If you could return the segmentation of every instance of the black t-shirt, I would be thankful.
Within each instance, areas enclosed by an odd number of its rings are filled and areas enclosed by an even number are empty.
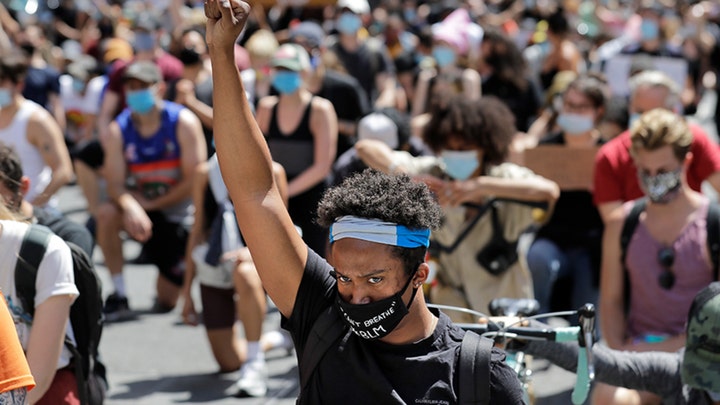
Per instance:
[[[537,232],[537,237],[547,238],[562,247],[587,247],[593,249],[600,244],[603,228],[603,223],[596,206],[593,202],[593,194],[586,190],[562,190],[554,208],[552,218]],[[540,141],[540,145],[564,145],[565,143],[562,133],[555,133]],[[598,145],[603,144],[600,139]]]
[[[530,126],[531,122],[536,116],[540,107],[539,92],[533,81],[528,80],[527,86],[523,89],[519,88],[514,84],[508,81],[504,81],[496,75],[492,75],[482,83],[482,92],[483,96],[491,95],[498,98],[511,110],[515,117],[517,129],[522,132],[526,132]]]
[[[349,75],[330,70],[326,70],[322,83],[322,87],[317,94],[317,95],[330,101],[333,105],[338,119],[348,121],[356,122],[369,111],[368,100],[365,92],[358,81],[353,77]],[[353,146],[356,138],[343,135],[338,136],[337,151],[337,156],[341,155]]]
[[[60,75],[55,69],[51,67],[41,68],[29,67],[26,76],[24,88],[22,94],[24,97],[46,108],[49,107],[49,94],[59,95],[60,89],[59,79]]]
[[[303,395],[304,403],[313,404],[431,404],[456,404],[458,399],[458,378],[457,373],[460,345],[465,332],[453,324],[446,315],[440,314],[438,323],[432,336],[414,344],[404,345],[392,345],[377,341],[364,340],[349,332],[335,343],[326,353],[313,374]],[[324,309],[333,305],[336,292],[335,281],[328,273],[333,268],[310,249],[308,259],[291,318],[283,320],[283,327],[292,333],[300,362],[311,328]],[[493,349],[491,361],[490,403],[495,405],[510,404],[522,404],[522,391],[516,375],[504,361],[505,356],[501,350]]]
[[[366,94],[369,104],[372,105],[379,94],[375,84],[375,79],[378,74],[385,73],[394,74],[394,66],[383,44],[370,46],[366,43],[362,43],[355,52],[349,52],[345,50],[339,42],[335,42],[330,48],[338,57],[346,71],[359,82]]]

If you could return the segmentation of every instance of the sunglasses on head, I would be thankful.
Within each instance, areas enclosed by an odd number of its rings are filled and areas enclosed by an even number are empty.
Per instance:
[[[661,274],[659,275],[658,280],[659,284],[663,289],[668,290],[674,286],[675,282],[675,275],[671,270],[674,263],[675,257],[674,250],[670,247],[664,247],[658,251],[657,259],[659,263],[663,269]]]

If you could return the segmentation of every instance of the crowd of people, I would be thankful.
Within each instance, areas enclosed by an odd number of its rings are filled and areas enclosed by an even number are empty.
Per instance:
[[[267,2],[207,1],[64,0],[38,3],[0,0],[0,254],[0,284],[34,380],[8,386],[9,393],[31,403],[79,403],[64,337],[74,340],[68,312],[77,296],[67,242],[76,244],[90,257],[99,249],[112,281],[104,287],[104,317],[111,322],[133,317],[124,276],[123,240],[139,241],[143,249],[134,262],[156,265],[158,272],[154,312],[168,312],[179,306],[184,323],[203,326],[221,372],[240,371],[233,395],[261,397],[268,391],[264,350],[294,345],[300,359],[301,403],[337,402],[352,392],[357,403],[432,401],[457,403],[462,388],[454,378],[463,332],[452,323],[475,321],[465,313],[442,314],[427,307],[428,302],[486,311],[492,298],[537,298],[542,312],[594,303],[599,309],[601,344],[616,350],[676,352],[685,348],[687,314],[695,296],[718,277],[710,220],[720,183],[720,148],[716,138],[689,120],[708,91],[720,89],[720,6],[712,1],[615,0],[601,1],[324,0]],[[38,286],[32,311],[17,293],[15,275],[23,238],[38,223],[54,231],[38,269]],[[662,399],[653,393],[597,383],[592,398],[596,404],[659,404]],[[519,403],[519,387],[494,349],[491,358],[492,403]],[[87,224],[76,224],[60,213],[56,193],[73,181],[81,188],[90,214]],[[346,326],[316,366],[306,369],[319,319]],[[283,314],[282,331],[262,331],[269,301]],[[423,380],[386,373],[403,365],[423,370]],[[193,301],[193,284],[199,282],[202,313]],[[337,379],[338,366],[356,378]],[[369,371],[378,371],[376,380],[362,377]],[[720,129],[719,102],[713,120]]]

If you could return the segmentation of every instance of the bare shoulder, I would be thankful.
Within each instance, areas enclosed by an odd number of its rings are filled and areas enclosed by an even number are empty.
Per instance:
[[[260,99],[258,103],[258,110],[263,109],[270,109],[275,106],[278,102],[278,97],[276,96],[265,96]]]
[[[313,110],[324,111],[334,111],[334,107],[332,103],[328,100],[324,98],[320,97],[313,97],[312,102],[312,106]]]

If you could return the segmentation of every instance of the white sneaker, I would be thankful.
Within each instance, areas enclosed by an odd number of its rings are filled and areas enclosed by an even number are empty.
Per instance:
[[[264,360],[255,360],[245,363],[240,370],[240,376],[238,380],[234,385],[234,391],[233,396],[238,397],[262,397],[266,395],[267,389],[267,367]]]

